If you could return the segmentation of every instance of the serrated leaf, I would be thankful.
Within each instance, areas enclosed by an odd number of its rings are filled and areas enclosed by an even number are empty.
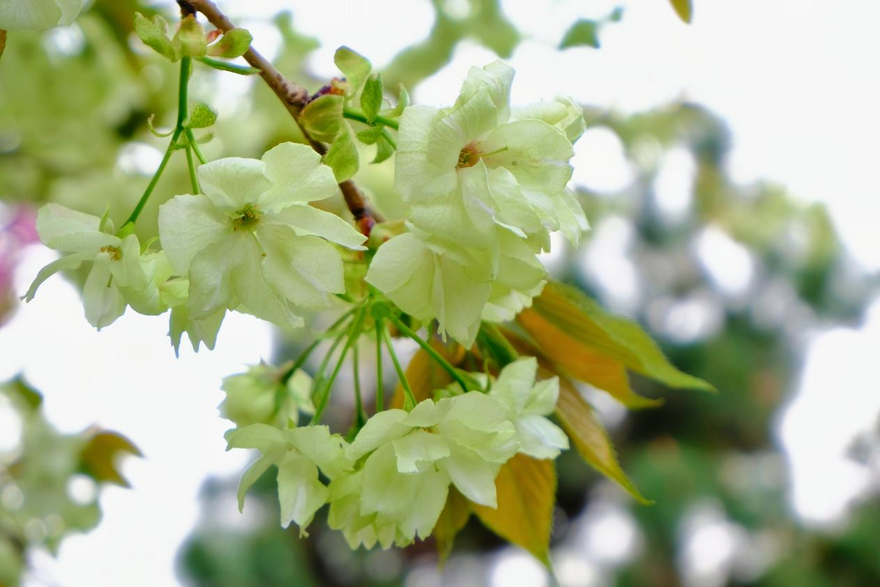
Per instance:
[[[378,164],[390,158],[395,152],[394,147],[383,137],[376,143],[377,149],[376,155],[371,164]]]
[[[541,295],[535,298],[532,308],[520,314],[521,322],[537,341],[536,333],[542,337],[541,347],[552,347],[557,354],[561,353],[562,342],[549,340],[545,331],[548,327],[555,330],[579,347],[578,351],[591,360],[597,360],[598,354],[616,362],[631,370],[671,387],[716,391],[712,385],[701,379],[684,373],[669,363],[656,343],[636,322],[608,313],[594,300],[575,288],[551,281],[544,289]],[[534,327],[541,322],[536,319],[541,318],[548,326]],[[548,349],[544,348],[548,356],[556,360]]]
[[[484,525],[506,540],[528,551],[545,565],[549,565],[549,546],[552,528],[557,480],[554,460],[538,460],[518,453],[503,466],[496,477],[497,509],[471,503],[471,508]]]
[[[465,526],[470,518],[472,511],[469,502],[454,486],[450,486],[446,503],[432,532],[436,543],[440,567],[444,564],[453,550],[454,542],[457,535]]]
[[[383,129],[380,125],[379,126],[371,127],[356,134],[357,139],[361,142],[368,145],[374,144],[381,138]]]
[[[218,41],[207,48],[207,55],[229,59],[239,57],[248,51],[253,40],[251,33],[247,30],[242,28],[236,28],[228,31]]]
[[[336,181],[341,182],[351,178],[357,171],[359,167],[359,156],[355,140],[350,132],[341,132],[333,143],[324,158],[324,163],[329,166],[333,170]]]
[[[676,13],[683,22],[690,24],[693,16],[693,8],[691,0],[669,0]]]
[[[586,19],[581,19],[576,22],[568,29],[559,45],[559,49],[565,49],[578,46],[587,46],[595,48],[600,48],[600,43],[598,33],[601,25],[595,21]]]
[[[134,19],[134,28],[136,33],[143,43],[154,50],[161,55],[173,62],[178,61],[181,57],[179,49],[168,36],[169,25],[165,19],[159,15],[154,15],[151,20],[136,11]]]
[[[613,446],[603,426],[596,418],[590,405],[570,381],[560,377],[560,392],[556,409],[556,415],[562,427],[571,440],[572,444],[585,461],[602,474],[616,482],[638,501],[644,504],[654,503],[642,496],[620,466]]]
[[[336,52],[334,58],[334,62],[345,77],[348,85],[348,91],[346,97],[349,99],[355,96],[364,84],[372,69],[372,66],[369,60],[346,46],[341,46]]]
[[[384,98],[383,82],[380,74],[376,74],[369,77],[366,82],[361,97],[361,107],[368,121],[372,123],[381,110],[383,104]]]
[[[81,465],[83,472],[92,477],[95,481],[113,483],[125,487],[129,487],[129,483],[117,469],[119,457],[128,454],[136,456],[142,456],[141,452],[128,438],[113,432],[96,432],[87,442],[80,455]]]
[[[343,127],[343,116],[344,98],[340,95],[324,95],[308,103],[300,114],[300,123],[310,136],[316,140],[327,142],[333,142],[340,133]]]
[[[212,108],[206,104],[201,102],[196,102],[191,106],[188,127],[192,129],[198,129],[210,127],[217,121],[217,112]]]
[[[176,34],[174,40],[179,47],[182,55],[197,58],[206,56],[207,50],[207,43],[205,31],[194,15],[190,15],[183,18],[180,23]]]

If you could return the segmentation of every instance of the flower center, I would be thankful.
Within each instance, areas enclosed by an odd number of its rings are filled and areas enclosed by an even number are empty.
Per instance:
[[[100,248],[100,252],[108,253],[112,261],[118,261],[121,257],[121,253],[118,247],[108,245]]]
[[[457,168],[462,168],[471,167],[477,164],[480,159],[480,153],[475,144],[472,143],[461,149],[458,158]]]
[[[234,215],[232,220],[233,230],[253,230],[258,223],[262,214],[254,204],[247,204],[245,207]]]

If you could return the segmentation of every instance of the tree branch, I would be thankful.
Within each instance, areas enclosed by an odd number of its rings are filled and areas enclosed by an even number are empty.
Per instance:
[[[280,100],[296,123],[303,108],[309,102],[309,92],[303,87],[287,79],[266,59],[251,46],[244,55],[245,60],[253,67],[260,70],[260,75],[264,81]],[[350,179],[338,184],[347,206],[354,217],[360,231],[368,236],[373,225],[383,220],[370,210],[363,194]],[[228,17],[210,0],[177,0],[183,11],[190,8],[203,14],[211,24],[225,33],[236,27]],[[315,151],[323,156],[328,151],[325,145],[311,138],[305,130],[301,128],[304,136]]]

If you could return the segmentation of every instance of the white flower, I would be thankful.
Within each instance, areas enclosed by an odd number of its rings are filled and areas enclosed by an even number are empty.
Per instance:
[[[239,510],[243,509],[246,492],[271,465],[278,467],[278,492],[281,511],[281,525],[286,528],[292,520],[300,527],[300,533],[305,535],[305,529],[312,520],[316,511],[326,502],[329,494],[327,487],[319,480],[319,470],[331,480],[352,468],[345,456],[346,443],[340,436],[331,435],[327,426],[308,426],[284,430],[263,424],[255,424],[245,427],[228,431],[225,436],[229,449],[236,448],[258,449],[263,455],[243,473],[238,492]]]
[[[470,501],[497,508],[495,482],[498,467],[516,453],[519,444],[513,441],[515,431],[508,419],[508,407],[481,392],[471,392],[460,396],[420,402],[410,413],[397,409],[381,412],[372,417],[358,434],[346,454],[354,462],[367,455],[360,481],[360,509],[357,515],[339,516],[358,526],[372,524],[377,537],[381,537],[390,523],[395,527],[395,543],[401,545],[430,534],[445,504],[450,481]]]
[[[557,377],[535,382],[537,371],[537,360],[533,357],[517,360],[503,368],[498,378],[493,384],[489,396],[503,403],[509,408],[510,418],[516,429],[516,438],[520,445],[519,452],[540,459],[552,459],[558,456],[561,450],[569,448],[568,438],[562,430],[545,417],[555,411],[559,392],[559,382]]]
[[[72,24],[83,8],[84,0],[3,0],[0,4],[0,29],[7,30],[36,30],[68,25]]]
[[[140,246],[134,233],[121,238],[114,234],[112,223],[106,216],[102,218],[69,209],[57,204],[47,204],[40,209],[37,219],[37,229],[43,243],[49,247],[67,254],[43,268],[39,273],[24,297],[27,301],[31,301],[40,285],[49,277],[59,271],[75,269],[85,262],[93,262],[82,291],[86,319],[93,325],[100,329],[113,323],[126,309],[126,300],[120,288],[139,290],[147,287],[147,279],[140,262]]]
[[[160,241],[176,272],[189,278],[189,311],[191,318],[200,319],[226,309],[242,309],[256,316],[288,328],[302,325],[302,319],[291,312],[290,304],[305,307],[324,307],[330,304],[330,294],[344,292],[343,265],[339,254],[330,242],[357,249],[365,238],[340,217],[310,206],[309,202],[331,197],[338,191],[331,169],[321,163],[320,156],[304,145],[284,143],[267,152],[261,160],[234,158],[221,159],[201,166],[198,171],[204,195],[177,196],[159,208]]]

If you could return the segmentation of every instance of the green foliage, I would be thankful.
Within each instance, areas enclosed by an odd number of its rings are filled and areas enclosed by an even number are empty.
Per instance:
[[[577,46],[587,46],[595,48],[600,48],[599,34],[600,24],[594,20],[582,19],[573,24],[565,34],[559,46],[560,49],[564,49]]]
[[[235,28],[224,33],[218,41],[208,46],[207,51],[208,56],[230,59],[242,56],[250,48],[253,38],[250,32],[245,29]]]

